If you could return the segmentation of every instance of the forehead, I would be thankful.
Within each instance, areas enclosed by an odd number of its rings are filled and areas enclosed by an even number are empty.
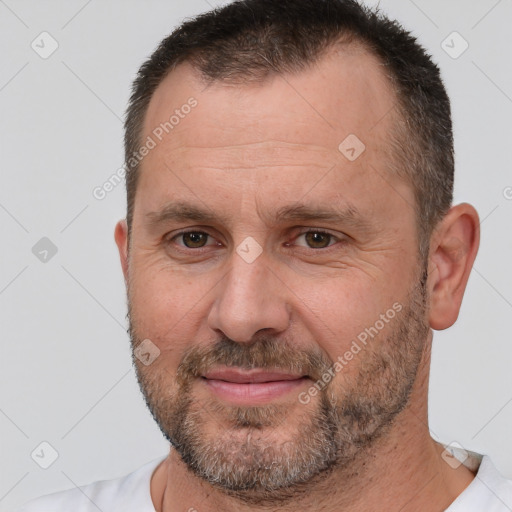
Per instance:
[[[157,144],[142,161],[139,187],[146,191],[142,198],[148,209],[160,208],[178,188],[183,192],[205,189],[222,191],[227,180],[247,191],[251,184],[255,193],[276,189],[273,201],[286,197],[282,184],[295,196],[322,178],[321,186],[315,186],[315,192],[327,194],[331,191],[337,198],[344,187],[352,186],[352,198],[368,194],[372,180],[382,182],[382,174],[390,161],[389,140],[393,124],[395,97],[378,59],[358,47],[345,47],[330,52],[301,73],[268,76],[262,83],[231,84],[224,82],[204,83],[189,63],[181,64],[164,79],[152,96],[145,119],[142,141],[152,137]],[[184,179],[189,186],[183,187]]]
[[[271,74],[263,82],[235,84],[224,82],[214,82],[206,86],[199,77],[198,72],[188,63],[181,64],[164,79],[152,96],[145,119],[143,134],[147,136],[159,125],[168,121],[173,113],[184,105],[191,96],[199,103],[188,116],[190,122],[184,123],[180,122],[172,128],[172,137],[166,137],[166,146],[169,150],[182,147],[188,130],[193,130],[193,136],[197,146],[231,146],[234,139],[238,142],[256,142],[257,129],[261,140],[271,139],[278,135],[283,140],[320,146],[337,148],[339,142],[351,132],[367,142],[387,133],[391,123],[390,114],[396,101],[388,80],[382,71],[383,65],[377,58],[358,46],[345,45],[336,49],[332,49],[308,68],[296,74]],[[200,116],[200,125],[194,122]]]

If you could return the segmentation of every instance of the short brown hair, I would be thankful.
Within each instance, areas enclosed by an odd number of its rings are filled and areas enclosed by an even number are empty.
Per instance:
[[[207,83],[219,81],[241,84],[245,82],[262,81],[271,73],[293,73],[305,69],[336,44],[355,42],[360,44],[381,61],[397,97],[397,114],[389,143],[394,159],[396,172],[409,182],[414,191],[416,202],[415,208],[419,238],[419,253],[424,256],[428,250],[430,235],[436,224],[450,208],[453,194],[454,159],[450,103],[437,66],[416,39],[397,22],[389,19],[377,9],[370,9],[353,0],[239,0],[225,6],[187,20],[162,41],[150,58],[142,64],[134,81],[125,122],[125,153],[128,231],[131,232],[135,196],[140,165],[127,166],[131,157],[141,147],[144,119],[152,96],[160,83],[177,65],[185,61],[191,63]]]

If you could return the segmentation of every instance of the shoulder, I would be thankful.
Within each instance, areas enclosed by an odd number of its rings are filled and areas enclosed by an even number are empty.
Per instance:
[[[483,485],[482,490],[494,499],[498,503],[506,506],[506,510],[512,510],[512,480],[505,478],[497,469],[494,465],[489,456],[484,456],[477,475],[478,480]]]
[[[42,496],[27,503],[16,512],[70,512],[95,512],[102,510],[113,512],[120,511],[155,512],[151,500],[150,485],[151,475],[159,464],[166,457],[161,457],[148,463],[131,473],[119,478],[94,482],[90,484]]]
[[[487,512],[509,512],[512,508],[512,480],[505,478],[496,468],[489,456],[476,454],[472,452],[469,452],[473,459],[477,460],[475,477],[471,483],[446,511],[449,512],[465,512],[485,510]]]

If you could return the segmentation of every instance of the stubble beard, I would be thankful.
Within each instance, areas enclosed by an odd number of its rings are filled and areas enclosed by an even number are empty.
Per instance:
[[[350,466],[371,454],[371,447],[389,431],[398,414],[406,408],[426,346],[429,329],[426,319],[426,271],[413,289],[401,312],[392,320],[387,338],[376,337],[349,363],[358,365],[357,371],[336,386],[338,378],[333,379],[308,405],[296,404],[293,410],[298,412],[291,417],[289,404],[271,404],[251,407],[231,406],[214,399],[201,403],[193,395],[193,385],[207,369],[217,365],[236,366],[246,368],[276,368],[308,375],[315,381],[334,364],[320,350],[300,351],[292,345],[271,337],[261,337],[248,346],[225,338],[206,346],[192,347],[182,358],[176,375],[161,367],[146,367],[133,355],[133,360],[140,387],[146,403],[161,431],[193,473],[227,494],[247,503],[269,505],[295,499],[313,486],[319,486],[333,470],[350,473]],[[131,307],[129,303],[130,336],[134,350],[142,340],[136,334]]]

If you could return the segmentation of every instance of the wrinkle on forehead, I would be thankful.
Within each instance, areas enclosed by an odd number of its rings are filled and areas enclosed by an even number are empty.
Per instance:
[[[326,169],[336,164],[339,160],[340,155],[337,148],[330,148],[313,144],[302,144],[276,140],[265,140],[256,142],[228,145],[206,146],[182,146],[165,152],[166,163],[172,168],[183,170],[194,168],[232,170],[239,170],[260,168],[291,167]]]
[[[301,197],[306,194],[308,198],[338,190],[346,197],[365,203],[373,209],[382,202],[389,203],[390,197],[383,198],[382,189],[401,188],[401,183],[395,184],[395,177],[387,175],[390,151],[389,137],[392,127],[392,112],[396,98],[377,58],[365,52],[333,52],[302,72],[292,75],[276,75],[263,83],[228,86],[219,81],[205,88],[188,65],[178,66],[160,85],[150,103],[146,119],[146,134],[190,97],[196,98],[197,104],[143,160],[140,186],[146,182],[145,203],[155,202],[155,196],[176,195],[176,187],[226,205],[236,203],[242,208],[255,209],[253,193],[261,193],[272,203]],[[354,161],[349,161],[337,148],[349,134],[354,134],[365,144],[366,150]]]
[[[278,139],[293,142],[324,144],[334,146],[350,133],[365,135],[370,130],[373,138],[380,136],[386,138],[389,128],[387,121],[392,121],[387,114],[396,102],[396,97],[392,90],[391,83],[384,73],[382,63],[375,57],[367,52],[341,51],[330,51],[321,59],[302,71],[294,74],[276,74],[260,83],[241,84],[237,86],[227,85],[221,81],[211,83],[206,89],[189,63],[182,63],[164,79],[155,92],[150,102],[146,118],[145,134],[151,133],[151,129],[164,121],[192,95],[197,99],[198,105],[171,133],[165,140],[166,145],[175,149],[192,141],[198,145],[225,145],[236,143],[251,143],[259,140]]]

